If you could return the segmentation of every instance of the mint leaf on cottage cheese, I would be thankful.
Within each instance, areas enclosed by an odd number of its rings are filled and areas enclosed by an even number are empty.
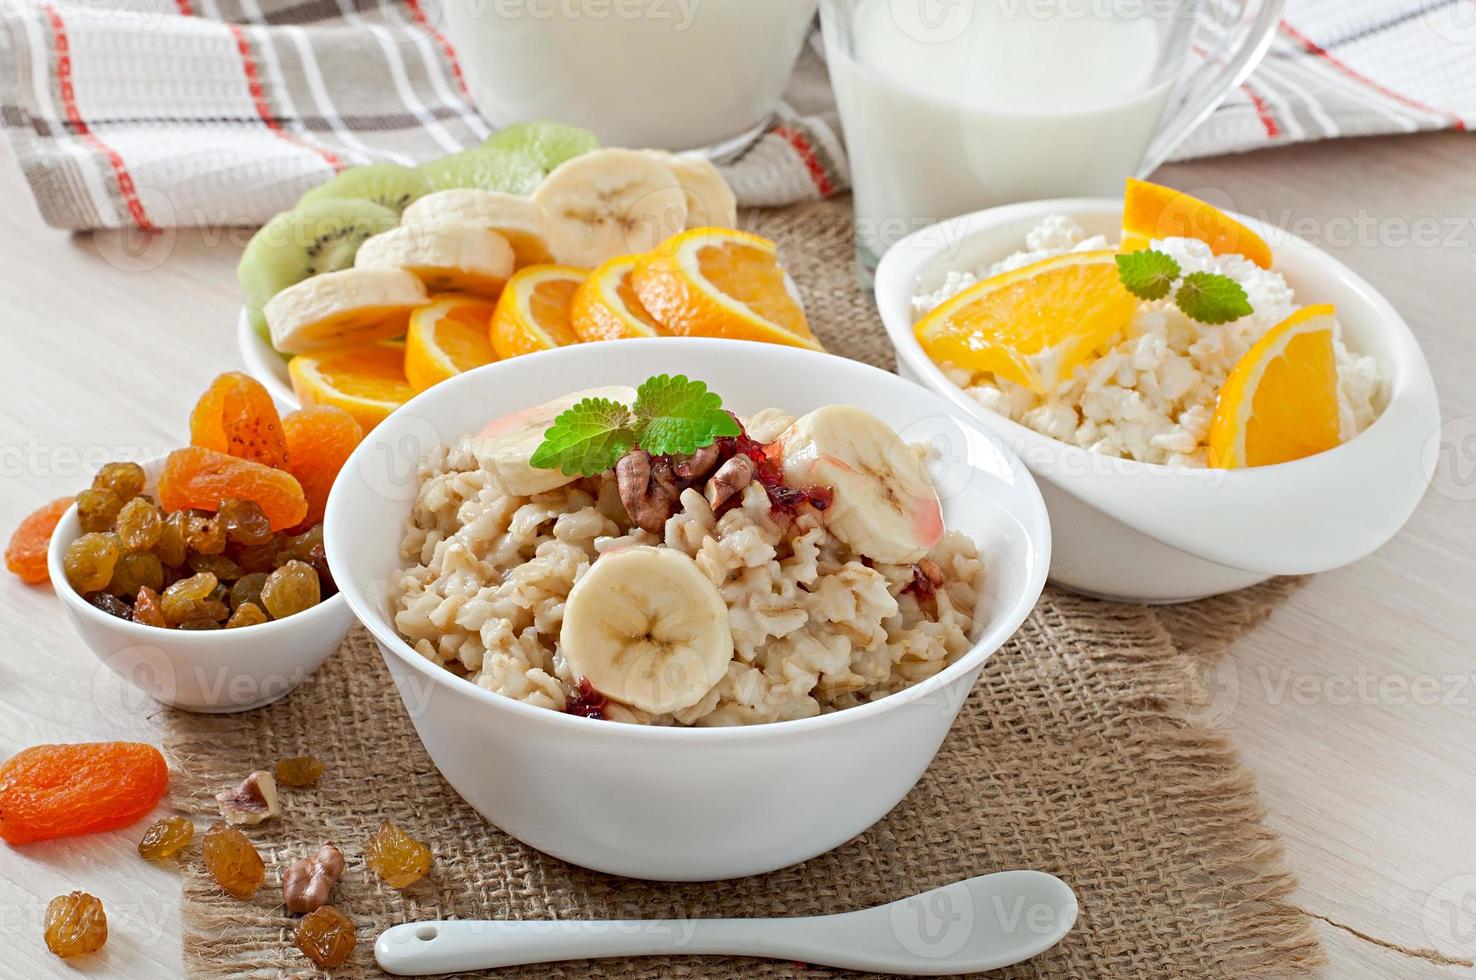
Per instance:
[[[1181,273],[1180,265],[1166,253],[1149,248],[1115,256],[1122,285],[1134,296],[1149,301],[1162,299],[1167,296]]]
[[[1175,295],[1176,305],[1189,317],[1202,323],[1213,325],[1228,323],[1254,313],[1243,285],[1228,276],[1219,273],[1197,272],[1185,276]]]

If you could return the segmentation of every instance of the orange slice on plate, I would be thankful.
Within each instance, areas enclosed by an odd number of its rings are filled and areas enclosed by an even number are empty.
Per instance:
[[[587,341],[661,336],[668,333],[646,309],[636,294],[632,281],[634,269],[644,256],[634,254],[614,257],[597,267],[575,293],[572,308],[572,324],[580,338]]]
[[[1209,433],[1209,465],[1222,468],[1269,465],[1299,459],[1341,444],[1336,360],[1334,351],[1335,307],[1326,304],[1303,307],[1263,335],[1234,367],[1221,389]]]
[[[289,364],[289,372],[297,398],[303,407],[324,404],[342,408],[357,420],[366,433],[416,393],[404,374],[405,348],[404,343],[384,341],[373,344],[333,349],[295,357]]]
[[[631,279],[635,293],[646,310],[673,335],[754,340],[824,350],[810,331],[804,312],[788,290],[774,241],[733,229],[705,227],[692,229],[673,236],[638,261]]]
[[[926,352],[936,362],[949,363],[974,372],[989,372],[1044,394],[1058,387],[1093,353],[1122,335],[1131,322],[1139,301],[1121,285],[1113,249],[1062,254],[981,280],[938,306],[915,325],[914,332]]]
[[[491,321],[491,343],[498,357],[506,358],[581,342],[572,325],[571,310],[575,293],[589,275],[588,270],[566,266],[546,264],[529,266],[519,271],[511,278],[499,299]]]
[[[490,325],[496,303],[479,297],[457,294],[433,296],[433,303],[418,308],[412,313],[406,338],[404,369],[405,376],[414,390],[420,392],[457,374],[497,360],[490,338]]]
[[[1130,178],[1127,182],[1124,203],[1121,250],[1127,252],[1149,247],[1151,240],[1172,237],[1195,238],[1208,244],[1215,255],[1240,254],[1262,268],[1271,269],[1272,253],[1268,244],[1252,230],[1210,204],[1171,188]]]

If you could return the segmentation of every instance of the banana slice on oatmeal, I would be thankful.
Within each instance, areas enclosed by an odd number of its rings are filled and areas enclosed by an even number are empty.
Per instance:
[[[634,403],[637,393],[633,387],[620,385],[584,390],[498,417],[487,424],[473,439],[473,454],[482,467],[505,493],[518,496],[528,496],[549,491],[573,482],[579,477],[567,475],[556,469],[545,469],[532,466],[531,458],[559,414],[586,398],[604,398],[630,405]]]
[[[727,607],[719,591],[686,553],[670,548],[635,546],[607,553],[595,561],[569,592],[558,644],[571,670],[604,696],[654,714],[668,714],[697,704],[725,674],[734,652]]]
[[[942,539],[944,528],[940,502],[926,469],[914,450],[885,422],[858,407],[830,404],[799,418],[777,438],[785,483],[795,487],[824,486],[834,491],[834,501],[824,510],[824,521],[831,533],[862,555],[883,563],[907,564],[920,560]]]

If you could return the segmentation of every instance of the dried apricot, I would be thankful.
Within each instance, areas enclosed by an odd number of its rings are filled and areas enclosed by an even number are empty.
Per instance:
[[[275,765],[276,780],[280,785],[296,788],[305,788],[313,786],[320,780],[325,770],[325,764],[319,759],[312,756],[302,756],[281,759]]]
[[[41,745],[22,750],[0,767],[0,838],[12,844],[99,832],[127,826],[151,812],[168,787],[168,767],[161,753],[155,747],[142,743],[110,742]]]
[[[45,917],[44,936],[47,947],[54,954],[64,959],[93,953],[102,948],[108,937],[106,914],[100,900],[86,892],[74,891],[67,895],[56,897],[48,904]]]
[[[365,863],[387,883],[398,889],[408,888],[426,875],[430,868],[432,857],[429,847],[411,837],[391,821],[383,821],[378,829],[367,841],[364,850]]]
[[[296,526],[306,516],[308,505],[301,486],[290,473],[200,447],[190,447],[170,453],[158,481],[160,504],[169,511],[193,508],[213,512],[217,510],[222,500],[234,498],[255,501],[266,514],[274,531]]]
[[[351,954],[356,944],[355,927],[351,919],[331,905],[324,905],[306,915],[299,923],[295,932],[294,940],[296,947],[323,969],[331,969],[344,963]]]
[[[194,838],[194,825],[187,817],[177,815],[161,819],[149,827],[140,841],[137,848],[140,855],[148,860],[160,860],[174,857],[187,847]]]
[[[321,405],[304,408],[288,414],[282,421],[288,448],[287,469],[296,477],[303,489],[309,504],[308,512],[301,525],[314,525],[322,520],[328,496],[339,472],[349,456],[362,440],[364,432],[359,423],[344,410],[334,406]]]
[[[228,372],[218,376],[198,401],[190,417],[191,445],[249,460],[271,467],[282,468],[288,461],[288,448],[281,421],[271,396],[258,381],[240,372]]]
[[[39,584],[48,581],[47,555],[51,536],[58,522],[73,502],[72,497],[63,497],[53,501],[28,515],[15,530],[4,552],[7,569],[29,584]]]
[[[219,886],[233,897],[244,900],[255,894],[265,880],[265,865],[254,845],[240,830],[218,822],[211,826],[204,836],[202,844],[203,861],[207,870]]]

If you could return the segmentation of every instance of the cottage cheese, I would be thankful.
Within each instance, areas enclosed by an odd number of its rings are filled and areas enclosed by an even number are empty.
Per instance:
[[[1141,303],[1124,338],[1075,370],[1071,378],[1045,396],[988,373],[975,373],[951,364],[940,364],[947,376],[985,407],[1048,436],[1091,451],[1149,463],[1196,467],[1207,464],[1207,437],[1218,394],[1231,369],[1265,332],[1300,307],[1283,277],[1238,255],[1214,256],[1207,244],[1192,238],[1155,239],[1151,246],[1174,257],[1185,274],[1202,271],[1222,273],[1244,286],[1254,313],[1231,323],[1212,327],[1187,318],[1169,299]],[[1053,214],[1026,235],[1025,248],[988,267],[973,271],[950,271],[939,289],[914,296],[913,306],[918,318],[980,279],[1055,255],[1110,247],[1102,236],[1088,237],[1072,218]],[[1349,352],[1337,330],[1334,343],[1339,382],[1340,430],[1345,441],[1367,427],[1378,414],[1380,387],[1375,359]]]

